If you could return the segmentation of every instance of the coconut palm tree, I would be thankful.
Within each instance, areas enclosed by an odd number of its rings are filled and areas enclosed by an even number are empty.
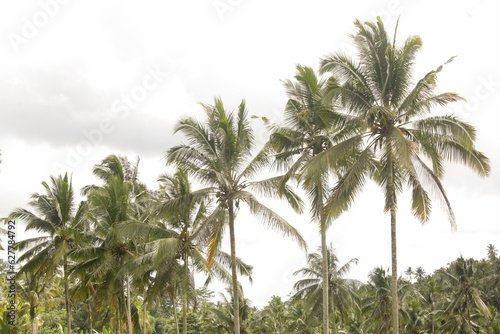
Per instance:
[[[431,213],[431,200],[423,183],[430,187],[442,201],[448,213],[452,227],[456,224],[450,204],[440,180],[444,173],[444,162],[448,160],[464,164],[482,176],[488,175],[490,170],[487,157],[477,150],[474,144],[476,133],[473,126],[452,115],[428,117],[433,108],[463,99],[455,93],[435,94],[436,77],[442,66],[428,73],[413,86],[412,81],[412,71],[416,54],[421,48],[422,42],[419,36],[411,36],[400,47],[391,39],[380,18],[375,22],[355,22],[357,32],[352,36],[358,50],[359,61],[355,62],[342,54],[332,54],[321,60],[321,72],[333,74],[328,83],[328,99],[343,106],[345,114],[341,121],[357,128],[357,133],[317,156],[308,173],[314,176],[323,165],[337,166],[338,162],[353,150],[360,150],[357,158],[341,176],[327,204],[327,213],[334,219],[349,207],[370,176],[383,188],[385,200],[385,211],[390,212],[391,228],[392,280],[392,314],[393,332],[398,333],[397,263],[396,228],[397,196],[406,184],[412,191],[412,210],[417,219],[423,223],[428,221]]]
[[[16,298],[25,302],[21,303],[19,314],[28,313],[31,326],[32,334],[37,334],[41,319],[41,315],[43,308],[63,302],[63,298],[60,298],[53,286],[56,276],[53,276],[47,280],[44,276],[37,276],[29,272],[23,272],[22,274],[18,274],[18,280],[16,280]],[[8,333],[11,333],[10,328]]]
[[[443,313],[446,318],[446,322],[442,327],[448,329],[452,329],[456,331],[461,330],[466,333],[475,333],[478,328],[478,321],[482,319],[488,319],[492,317],[490,311],[484,302],[482,296],[479,286],[481,282],[488,278],[480,278],[477,274],[477,263],[472,259],[465,259],[461,257],[449,266],[449,270],[440,270],[440,273],[445,277],[449,284],[448,289],[453,294],[451,299]]]
[[[417,281],[417,283],[421,283],[424,278],[425,278],[425,274],[426,274],[424,269],[420,266],[415,269],[415,273],[414,274]]]
[[[319,327],[320,321],[315,315],[312,309],[306,306],[306,302],[302,299],[296,299],[291,302],[288,310],[287,317],[288,329],[290,333],[311,334],[316,333],[314,328]]]
[[[340,128],[333,125],[338,115],[333,109],[326,107],[324,101],[325,81],[318,78],[314,71],[309,67],[298,65],[296,69],[295,82],[287,79],[284,83],[289,100],[286,105],[284,113],[284,126],[275,126],[270,141],[274,149],[278,152],[276,162],[279,168],[287,170],[283,183],[291,179],[297,180],[308,195],[313,220],[317,221],[321,239],[323,290],[323,333],[329,333],[328,314],[329,307],[328,286],[328,267],[326,233],[330,222],[325,215],[324,205],[330,190],[328,186],[331,173],[326,169],[309,177],[305,177],[304,170],[308,168],[314,157],[323,152],[340,139],[344,138],[352,129],[347,126]]]
[[[356,295],[354,289],[360,283],[343,277],[351,270],[352,266],[358,264],[358,259],[353,258],[343,265],[339,267],[339,261],[331,245],[327,249],[327,256],[329,272],[327,278],[329,293],[331,297],[330,313],[333,315],[333,332],[337,333],[337,328],[335,320],[337,309],[343,325],[345,321],[344,318],[349,314],[351,310],[357,306],[356,301]],[[320,305],[325,305],[322,303],[323,278],[322,271],[323,265],[322,260],[323,256],[319,253],[312,253],[307,256],[308,267],[297,270],[293,275],[295,276],[300,275],[305,277],[294,284],[295,293],[294,298],[298,297],[305,300],[315,313],[321,312]],[[317,250],[321,251],[321,248]]]
[[[287,329],[288,325],[287,320],[287,308],[285,302],[282,301],[280,297],[276,296],[272,296],[268,304],[257,314],[259,326],[257,327],[265,333],[270,333],[281,334],[288,333]]]
[[[498,251],[495,246],[496,245],[490,244],[487,247],[487,253],[488,259],[490,262],[494,262],[497,258],[498,254]]]
[[[405,270],[405,274],[408,276],[410,283],[412,282],[412,278],[415,273],[411,266],[409,267]]]
[[[10,219],[20,219],[27,222],[26,230],[34,230],[45,235],[21,241],[17,245],[18,249],[25,252],[19,258],[20,262],[26,261],[19,273],[33,273],[35,281],[44,276],[46,281],[52,278],[58,268],[62,267],[65,290],[66,320],[67,332],[71,334],[71,304],[69,292],[70,279],[68,270],[70,265],[69,253],[76,247],[75,237],[84,230],[87,223],[86,216],[87,206],[83,201],[77,208],[75,202],[71,179],[66,174],[63,176],[51,177],[51,185],[45,182],[41,182],[47,194],[35,193],[31,196],[32,200],[27,204],[34,208],[34,212],[20,208],[15,209],[10,215]]]
[[[193,270],[205,272],[210,280],[215,277],[230,282],[230,275],[224,268],[223,262],[228,263],[226,254],[220,251],[211,265],[211,270],[207,271],[208,261],[204,255],[204,248],[199,236],[204,233],[211,226],[206,222],[209,215],[208,208],[204,200],[208,197],[206,190],[193,190],[186,171],[178,168],[172,176],[165,174],[159,178],[160,188],[160,194],[154,200],[158,203],[154,205],[159,222],[150,222],[132,221],[122,228],[119,234],[129,237],[135,237],[145,235],[148,241],[143,255],[136,257],[127,267],[135,267],[135,272],[140,272],[142,266],[148,271],[153,271],[163,273],[166,268],[170,268],[177,273],[174,278],[165,273],[169,277],[168,281],[173,279],[178,281],[182,296],[183,334],[187,334],[187,319],[189,302],[196,299],[196,293]],[[252,267],[237,259],[237,267],[240,275],[251,276]],[[160,279],[163,274],[154,276],[153,282],[156,288],[163,285]],[[178,259],[183,263],[179,266],[175,264]]]
[[[269,164],[271,153],[267,144],[252,158],[255,141],[252,130],[250,126],[244,101],[239,105],[237,115],[226,111],[221,99],[217,98],[213,106],[202,104],[206,114],[206,121],[203,125],[193,118],[187,118],[180,121],[176,127],[176,132],[181,132],[188,142],[169,149],[166,154],[167,161],[183,168],[207,186],[212,197],[216,199],[217,205],[212,216],[211,241],[209,248],[209,266],[214,260],[221,243],[225,226],[229,225],[229,231],[231,250],[231,269],[234,310],[234,330],[236,334],[240,334],[239,304],[239,292],[237,276],[235,232],[234,223],[240,203],[246,203],[251,214],[259,218],[272,228],[295,239],[304,248],[305,243],[299,232],[276,213],[259,202],[251,190],[267,196],[286,197],[294,209],[300,212],[302,204],[296,195],[287,187],[279,193],[277,186],[280,178],[274,178],[256,182],[250,181],[256,174]]]
[[[234,315],[234,307],[233,309],[234,302],[228,300],[224,294],[221,294],[222,301],[220,301],[216,304],[207,308],[207,316],[204,320],[205,326],[203,333],[208,334],[224,334],[232,332],[235,327],[234,321],[236,318]],[[239,307],[241,334],[251,333],[247,330],[252,322],[255,315],[255,310],[251,305],[250,301],[242,296],[240,296],[240,300],[238,304]]]
[[[425,285],[417,293],[418,298],[422,305],[426,307],[426,312],[428,315],[426,321],[426,328],[428,332],[432,334],[436,333],[436,328],[438,327],[436,323],[436,314],[437,310],[441,308],[439,297],[443,295],[443,284],[438,284],[435,279],[431,279],[424,283]]]
[[[116,321],[121,322],[120,314],[125,314],[127,332],[138,331],[139,327],[139,320],[132,321],[132,310],[135,306],[131,304],[131,277],[130,272],[121,269],[135,256],[136,244],[134,240],[122,238],[119,234],[119,230],[136,216],[141,197],[147,195],[147,189],[138,180],[138,162],[134,165],[130,164],[126,158],[110,155],[93,168],[93,173],[105,183],[101,186],[94,185],[85,187],[82,192],[88,196],[90,215],[94,228],[87,232],[88,244],[75,250],[70,255],[79,263],[73,270],[80,275],[86,272],[86,277],[92,282],[99,282],[99,287],[96,291],[97,304],[112,304],[116,309]]]

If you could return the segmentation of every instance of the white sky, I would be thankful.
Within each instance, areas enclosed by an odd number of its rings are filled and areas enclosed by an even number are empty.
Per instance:
[[[454,112],[475,125],[478,131],[477,147],[491,158],[492,173],[488,179],[481,179],[465,168],[449,164],[444,182],[457,219],[458,231],[452,234],[447,218],[437,202],[430,222],[422,227],[410,213],[409,197],[404,193],[399,202],[398,223],[399,269],[421,266],[429,273],[460,256],[484,258],[488,243],[499,245],[500,227],[497,213],[500,200],[498,133],[500,95],[500,67],[498,63],[498,15],[500,3],[494,0],[460,1],[360,1],[344,2],[320,0],[302,1],[220,0],[164,1],[27,0],[0,2],[0,147],[3,161],[0,165],[0,217],[6,217],[14,207],[26,207],[30,194],[43,191],[40,183],[61,170],[72,171],[75,189],[96,182],[91,173],[92,166],[111,153],[126,155],[133,161],[139,155],[141,178],[153,189],[158,175],[166,170],[162,158],[164,151],[181,140],[172,134],[173,125],[181,115],[204,116],[198,102],[212,103],[214,96],[221,96],[228,108],[235,108],[243,97],[251,113],[280,121],[286,97],[280,80],[292,78],[297,63],[318,68],[319,59],[330,52],[341,51],[352,54],[353,47],[349,38],[355,19],[372,20],[379,14],[384,20],[387,28],[391,32],[399,15],[398,41],[402,42],[407,36],[415,34],[422,36],[424,47],[417,59],[415,81],[453,56],[458,57],[440,73],[438,91],[455,91],[469,100],[439,112]],[[305,264],[305,254],[290,241],[266,229],[242,210],[237,223],[237,255],[255,266],[253,286],[244,283],[245,294],[258,306],[266,304],[272,294],[286,297],[296,279],[290,275]],[[382,191],[370,183],[350,211],[341,217],[328,232],[328,239],[335,247],[342,264],[354,256],[361,260],[349,276],[365,281],[370,270],[379,265],[390,268],[389,217],[383,213]],[[281,203],[271,202],[271,206],[300,230],[313,252],[319,246],[319,236],[308,215],[296,216]],[[256,121],[257,138],[265,139],[267,135]],[[18,240],[26,234],[18,229]]]

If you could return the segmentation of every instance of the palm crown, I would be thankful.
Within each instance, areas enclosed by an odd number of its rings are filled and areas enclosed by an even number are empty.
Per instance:
[[[377,23],[355,21],[358,32],[352,36],[357,47],[359,62],[355,62],[342,54],[333,54],[321,60],[321,71],[331,73],[326,94],[329,103],[341,106],[345,111],[344,115],[339,114],[335,124],[357,130],[349,134],[347,138],[317,156],[314,163],[309,164],[308,175],[315,175],[327,166],[336,168],[350,156],[355,158],[339,179],[325,208],[329,218],[335,218],[348,209],[368,178],[373,178],[383,189],[385,197],[385,211],[390,211],[391,218],[392,286],[392,311],[393,333],[398,334],[396,221],[397,195],[407,185],[412,191],[412,209],[415,216],[422,222],[428,221],[431,213],[431,202],[428,192],[423,185],[423,180],[442,201],[448,213],[452,227],[456,224],[450,204],[440,180],[444,172],[444,161],[449,160],[465,164],[482,176],[488,175],[490,169],[487,158],[474,148],[475,128],[452,115],[428,117],[433,107],[442,106],[463,99],[455,93],[434,94],[437,73],[441,72],[442,66],[428,73],[412,86],[412,69],[416,53],[421,49],[422,43],[418,36],[411,36],[399,47],[389,37],[379,17]]]
[[[180,120],[175,131],[184,133],[188,143],[172,147],[166,154],[167,161],[185,169],[189,173],[196,176],[199,180],[209,187],[208,192],[216,198],[217,206],[211,216],[206,221],[211,224],[207,238],[209,242],[209,267],[215,258],[220,247],[225,226],[229,225],[231,252],[232,279],[234,311],[234,325],[236,334],[240,333],[239,310],[239,292],[237,279],[234,225],[236,215],[240,202],[246,203],[251,214],[264,221],[268,226],[296,240],[301,246],[305,246],[305,242],[297,230],[276,213],[259,202],[250,190],[268,196],[285,197],[295,210],[300,211],[303,204],[287,185],[279,191],[278,186],[281,176],[261,181],[249,181],[264,167],[269,166],[271,155],[267,144],[252,158],[255,141],[252,130],[250,126],[244,101],[239,105],[237,114],[227,113],[220,99],[216,99],[213,106],[202,104],[205,110],[207,119],[204,125],[191,118]]]
[[[335,54],[323,59],[321,65],[321,72],[329,72],[333,75],[328,84],[328,97],[335,103],[340,103],[346,110],[344,117],[338,121],[357,128],[357,134],[333,148],[321,158],[326,163],[333,164],[349,151],[339,152],[347,147],[362,148],[359,158],[342,177],[336,188],[329,207],[334,216],[348,208],[357,192],[365,182],[366,176],[370,175],[385,188],[386,210],[389,210],[390,202],[406,183],[412,190],[412,206],[414,214],[423,222],[428,221],[431,210],[429,195],[420,182],[421,175],[443,200],[454,226],[454,217],[440,180],[444,172],[443,161],[449,160],[465,164],[482,176],[489,174],[488,158],[474,148],[475,128],[452,115],[427,117],[434,106],[442,106],[463,99],[455,93],[434,94],[437,73],[441,71],[442,66],[428,73],[412,87],[411,83],[412,69],[416,53],[421,49],[422,43],[418,36],[409,37],[401,47],[390,41],[381,20],[376,23],[355,23],[359,31],[353,38],[359,50],[359,64],[340,54]],[[428,167],[424,159],[428,160],[433,167]]]

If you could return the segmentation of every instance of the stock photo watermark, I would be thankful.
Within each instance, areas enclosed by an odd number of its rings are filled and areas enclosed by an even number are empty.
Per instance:
[[[15,326],[16,312],[16,273],[15,269],[16,261],[16,252],[15,248],[16,244],[16,224],[15,220],[8,220],[7,238],[8,238],[7,245],[8,243],[7,252],[7,262],[6,279],[8,288],[7,299],[8,324],[11,326]]]
[[[8,33],[7,37],[12,47],[16,53],[20,53],[20,48],[38,35],[40,31],[48,25],[51,20],[59,14],[62,6],[70,2],[72,0],[41,0],[39,3],[39,9],[31,15],[27,17],[26,16],[22,17],[20,27],[18,32],[12,32]]]
[[[95,147],[103,143],[105,136],[111,133],[115,130],[117,121],[123,120],[129,117],[131,110],[136,108],[148,97],[150,93],[158,88],[169,75],[169,73],[162,71],[157,65],[155,68],[149,67],[146,70],[147,74],[143,78],[142,82],[131,89],[129,93],[123,94],[111,104],[111,115],[105,116],[100,120],[98,126],[91,129],[82,130],[82,133],[85,139],[79,142],[75,148],[68,148],[64,162],[52,162],[52,168],[57,175],[77,167],[83,160],[87,156],[91,154]]]
[[[243,3],[243,0],[215,0],[212,4],[213,7],[218,16],[220,20],[225,20],[227,13],[233,12],[235,9]]]
[[[454,113],[459,115],[464,118],[468,117],[470,113],[476,111],[480,106],[482,102],[490,98],[497,91],[500,86],[500,81],[496,78],[494,78],[491,74],[486,77],[482,76],[478,76],[477,80],[478,82],[473,92],[473,95],[465,96],[467,103],[454,104],[452,109]]]

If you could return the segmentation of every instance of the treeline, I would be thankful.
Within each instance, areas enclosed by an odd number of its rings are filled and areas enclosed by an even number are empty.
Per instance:
[[[500,306],[500,261],[496,248],[490,244],[487,249],[487,258],[480,260],[460,258],[429,275],[420,267],[407,269],[399,279],[399,290],[401,327],[404,333],[500,333],[498,310]],[[332,298],[330,321],[332,331],[339,333],[388,333],[390,326],[390,278],[386,270],[380,267],[373,269],[366,284],[347,278],[349,269],[358,262],[354,259],[341,265],[329,248],[329,260],[330,264],[329,285]],[[243,333],[301,333],[306,334],[321,333],[322,312],[321,303],[321,257],[317,252],[309,255],[308,267],[297,271],[297,281],[287,300],[273,296],[267,305],[261,309],[252,306],[252,302],[244,297],[240,297],[240,312]],[[229,291],[215,299],[215,293],[201,286],[189,302],[189,313],[187,317],[187,333],[193,334],[212,333],[230,333],[233,327],[233,314]],[[146,317],[146,330],[150,334],[176,333],[176,319],[182,318],[182,309],[168,296],[164,294],[148,307]],[[61,287],[52,286],[49,302],[40,303],[41,307],[37,312],[37,321],[41,325],[39,334],[60,334],[65,322],[65,311]],[[73,326],[77,333],[89,331],[87,304],[81,302],[74,305]],[[112,316],[108,310],[94,313],[94,326],[101,333],[103,328],[112,333]],[[17,332],[24,333],[29,332],[27,316],[21,311]],[[140,319],[143,300],[134,296],[133,301],[138,306]],[[5,275],[2,275],[2,288],[5,292]],[[20,304],[30,303],[20,295]],[[177,304],[182,304],[181,297],[177,297]],[[2,273],[7,265],[2,263]]]
[[[475,333],[494,330],[498,319],[495,308],[496,284],[492,280],[496,261],[484,264],[462,259],[427,279],[420,278],[417,283],[398,278],[396,243],[396,217],[398,196],[405,187],[410,188],[413,215],[422,224],[431,218],[431,194],[440,198],[454,227],[455,218],[441,181],[446,161],[459,162],[483,177],[490,173],[489,159],[475,148],[476,128],[453,115],[431,116],[433,108],[463,100],[457,93],[434,93],[438,73],[443,69],[443,64],[416,82],[412,77],[412,68],[423,41],[417,36],[410,36],[400,46],[392,39],[380,19],[375,22],[354,22],[357,30],[352,36],[358,51],[356,60],[338,52],[320,59],[320,75],[310,67],[298,65],[293,79],[284,81],[287,97],[282,124],[274,124],[262,117],[270,133],[262,148],[257,146],[244,100],[233,113],[227,110],[219,97],[213,105],[203,104],[205,119],[183,118],[176,124],[175,131],[182,134],[185,142],[166,150],[165,159],[173,173],[160,176],[157,189],[149,189],[139,180],[138,163],[132,163],[125,157],[110,155],[92,169],[100,184],[86,186],[81,191],[84,200],[77,204],[70,175],[58,175],[43,183],[44,194],[34,193],[27,209],[15,208],[8,218],[26,221],[28,230],[38,231],[40,236],[17,243],[21,267],[16,277],[18,323],[13,331],[37,333],[49,328],[42,321],[45,311],[64,313],[64,321],[58,321],[61,330],[69,334],[74,330],[88,332],[105,327],[115,333],[150,333],[154,330],[185,334],[197,324],[206,333],[327,333],[345,331],[352,333]],[[307,248],[303,238],[294,227],[261,201],[262,197],[282,199],[298,213],[310,208],[310,218],[321,239],[321,250],[308,256],[309,267],[297,273],[306,277],[297,282],[294,300],[283,302],[275,297],[263,311],[252,308],[238,282],[239,275],[252,276],[252,267],[236,256],[235,223],[240,206],[246,206],[253,217],[283,236],[293,238],[298,247]],[[385,201],[384,210],[390,215],[392,260],[390,274],[380,268],[374,270],[367,285],[342,278],[356,259],[339,268],[326,238],[326,231],[342,213],[348,210],[370,178],[382,189]],[[221,280],[229,286],[227,301],[214,304],[196,294],[207,294],[194,279],[196,271],[205,273],[210,281]],[[220,248],[227,231],[230,241],[230,253],[224,253]],[[291,184],[303,188],[308,204],[297,195]],[[277,171],[275,176],[262,180],[258,177],[269,170]],[[483,281],[494,287],[490,295],[482,288]]]

